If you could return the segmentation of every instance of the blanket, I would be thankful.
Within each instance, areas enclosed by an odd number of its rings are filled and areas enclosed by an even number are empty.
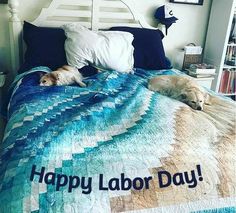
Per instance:
[[[147,89],[147,80],[152,77],[160,75],[182,75],[178,70],[149,71],[140,69],[136,69],[134,74],[125,74],[113,71],[106,71],[85,79],[87,87],[83,89],[76,85],[66,86],[42,87],[38,85],[40,73],[51,72],[47,67],[38,67],[18,76],[12,86],[12,92],[8,109],[8,121],[3,140],[0,146],[0,211],[5,213],[38,212],[142,212],[236,212],[236,158],[235,121],[235,103],[229,99],[212,94],[212,104],[205,107],[204,111],[197,111],[178,101],[151,91]]]

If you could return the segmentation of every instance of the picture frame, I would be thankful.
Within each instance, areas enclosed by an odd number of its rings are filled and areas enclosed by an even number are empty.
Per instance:
[[[188,4],[197,5],[203,5],[204,0],[170,0],[171,3]]]

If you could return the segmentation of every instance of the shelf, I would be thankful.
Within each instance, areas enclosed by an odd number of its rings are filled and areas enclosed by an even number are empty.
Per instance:
[[[236,44],[234,43],[230,43],[232,44],[228,44],[227,46],[236,46]]]
[[[236,66],[236,65],[234,66],[229,65],[225,64],[223,65],[223,69],[233,69],[234,68],[235,70]]]
[[[225,61],[230,58],[226,58],[226,53],[232,52],[232,57],[236,46],[236,42],[230,39],[230,35],[232,26],[236,2],[236,0],[214,0],[212,2],[209,21],[208,26],[207,34],[205,44],[204,58],[204,62],[215,65],[217,67],[216,71],[216,75],[215,79],[212,84],[212,89],[217,92],[220,91],[226,91],[224,90],[219,90],[222,85],[222,76],[224,73],[223,67],[225,70],[236,71],[236,64],[231,64],[234,66],[226,65]],[[228,86],[227,82],[224,82],[224,88],[227,83]],[[235,74],[231,72],[230,75]],[[232,94],[225,94],[229,96]],[[231,53],[227,55],[231,56]],[[226,81],[226,76],[224,80]],[[224,8],[224,10],[221,9]],[[233,91],[235,90],[230,90]]]
[[[214,77],[198,77],[190,76],[192,77],[196,80],[199,81],[212,80],[214,80]]]
[[[236,94],[236,93],[217,93],[224,96],[235,96]]]

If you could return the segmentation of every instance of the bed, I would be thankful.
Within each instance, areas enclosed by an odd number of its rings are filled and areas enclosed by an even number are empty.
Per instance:
[[[8,107],[8,120],[3,141],[0,147],[0,194],[1,212],[110,212],[232,212],[236,211],[235,103],[229,99],[212,94],[214,104],[205,107],[204,111],[196,111],[185,104],[147,89],[147,80],[157,75],[183,75],[180,71],[173,69],[152,70],[135,68],[133,74],[107,70],[85,78],[86,88],[76,86],[44,87],[38,85],[40,74],[51,72],[50,68],[43,66],[37,66],[16,76],[11,88],[10,99]],[[79,21],[86,26],[95,30],[115,26],[141,27],[153,29],[135,9],[131,1],[95,0],[53,0],[49,8],[43,9],[40,15],[33,23],[39,26],[57,27],[65,22],[78,21],[75,17],[82,14]],[[10,1],[12,17],[12,48],[13,68],[18,67],[21,62],[22,50],[21,36],[22,26],[17,14],[18,1]],[[73,6],[87,11],[66,11]],[[123,17],[118,24],[113,21],[119,17]],[[104,8],[99,14],[98,5]],[[110,17],[104,7],[110,9]]]

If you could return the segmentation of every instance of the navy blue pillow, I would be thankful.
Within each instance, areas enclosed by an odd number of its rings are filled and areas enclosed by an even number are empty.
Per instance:
[[[65,34],[63,29],[57,28],[38,27],[27,22],[24,22],[23,31],[23,38],[27,46],[27,49],[25,55],[25,60],[23,64],[18,71],[18,73],[22,73],[31,69],[38,66],[46,66],[53,70],[54,70],[66,64],[67,64],[66,55],[64,48],[64,45],[66,38]],[[84,77],[89,76],[97,73],[96,68],[89,66],[85,66],[80,70]]]
[[[66,38],[65,34],[63,29],[56,28],[38,27],[27,22],[24,22],[23,31],[23,38],[27,46],[27,49],[25,55],[25,61],[23,65],[17,73],[21,73],[34,67],[39,66],[46,66],[53,70],[63,65],[67,64],[66,56],[64,48],[64,45]]]
[[[152,70],[167,69],[171,66],[169,62],[165,56],[164,48],[162,42],[163,37],[164,37],[163,33],[159,30],[155,30],[142,28],[122,27],[113,27],[108,30],[115,31],[123,31],[132,33],[134,37],[133,45],[135,49],[134,52],[134,67],[137,68],[149,69]]]

